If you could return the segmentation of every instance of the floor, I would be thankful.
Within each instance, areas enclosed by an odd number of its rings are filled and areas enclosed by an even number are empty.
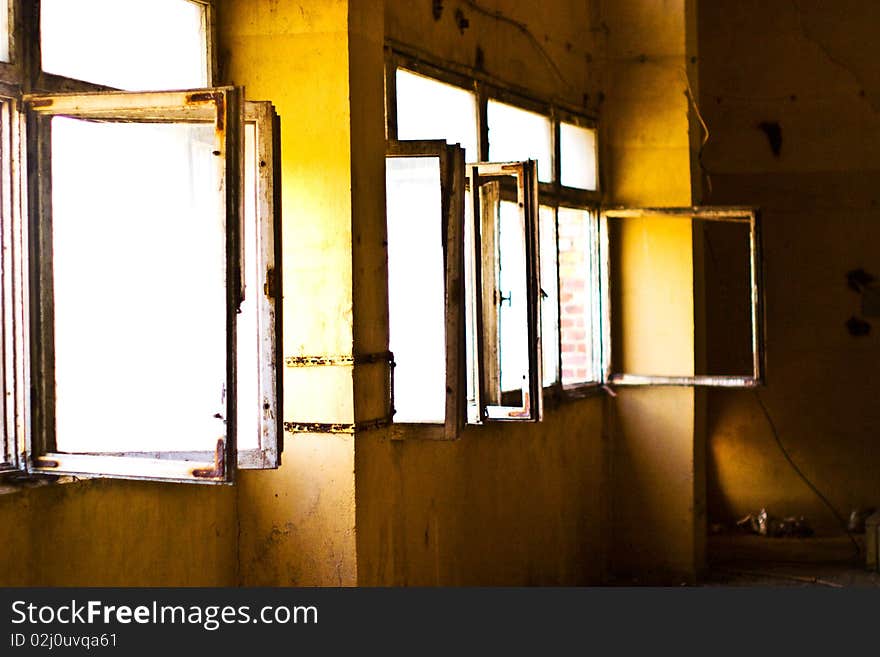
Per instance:
[[[880,572],[865,570],[863,536],[854,536],[855,541],[846,536],[799,538],[770,538],[752,535],[731,535],[709,536],[708,550],[709,571],[700,584],[707,586],[744,587],[880,587]]]

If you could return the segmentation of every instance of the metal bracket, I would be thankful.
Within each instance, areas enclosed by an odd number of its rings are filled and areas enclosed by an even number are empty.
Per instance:
[[[392,421],[389,417],[355,423],[310,423],[284,422],[284,430],[291,433],[348,434],[373,430],[391,425]]]
[[[389,351],[375,353],[347,355],[311,356],[293,356],[285,358],[285,366],[291,368],[317,367],[328,366],[350,366],[380,363],[387,363],[389,370],[389,382],[388,413],[386,417],[354,423],[288,422],[284,422],[284,430],[292,434],[301,433],[334,434],[354,434],[358,432],[368,431],[391,425],[395,411],[393,407],[394,391],[394,369],[395,365],[393,353]]]
[[[328,366],[349,366],[382,362],[387,362],[392,368],[394,364],[392,351],[382,352],[367,354],[344,355],[300,356],[289,356],[285,358],[285,363],[286,367],[294,368]]]

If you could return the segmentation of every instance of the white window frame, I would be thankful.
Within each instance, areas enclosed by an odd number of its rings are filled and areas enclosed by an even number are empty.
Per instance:
[[[464,336],[464,311],[463,302],[465,297],[463,248],[464,239],[465,165],[463,148],[436,140],[388,140],[386,144],[386,158],[437,158],[439,162],[441,207],[444,266],[445,342],[446,395],[444,423],[398,423],[393,420],[394,391],[391,385],[392,431],[400,437],[414,431],[431,433],[433,438],[451,440],[456,439],[465,423],[465,401],[459,392],[464,386],[465,367]]]
[[[271,102],[244,103],[239,87],[210,87],[183,91],[121,92],[87,82],[44,73],[40,65],[39,0],[11,0],[11,63],[0,62],[0,148],[11,155],[0,170],[2,192],[2,308],[2,339],[5,380],[4,432],[0,437],[0,472],[33,475],[67,474],[198,483],[232,483],[237,469],[278,468],[283,441],[280,363],[281,318],[280,207],[280,124]],[[45,351],[51,352],[51,292],[51,267],[42,261],[51,245],[49,142],[46,128],[53,115],[126,120],[181,120],[197,106],[211,109],[223,165],[227,272],[227,361],[226,432],[212,452],[112,454],[57,453],[54,449],[53,403],[54,381]],[[261,335],[259,384],[261,405],[258,448],[237,453],[236,444],[235,320],[243,294],[243,123],[257,124],[257,250],[265,276],[263,290],[247,292],[255,297]],[[213,0],[186,0],[204,7],[203,24],[206,37],[205,62],[209,83],[215,76]]]
[[[477,352],[474,360],[475,400],[477,423],[509,421],[541,421],[543,409],[540,298],[540,252],[538,228],[538,198],[537,161],[529,160],[524,162],[496,163],[476,163],[468,166],[469,201],[473,210],[473,232],[474,238],[473,261]],[[500,307],[502,300],[499,284],[501,260],[498,243],[500,203],[507,190],[501,180],[516,178],[515,197],[519,212],[525,248],[528,369],[526,385],[521,393],[521,406],[505,405],[501,386]],[[496,190],[490,200],[482,192],[484,178]]]

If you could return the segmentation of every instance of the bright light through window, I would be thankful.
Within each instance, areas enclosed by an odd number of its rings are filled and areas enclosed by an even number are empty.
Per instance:
[[[565,186],[587,190],[597,190],[597,169],[596,134],[595,130],[581,127],[563,122],[560,125],[560,137],[561,183]]]
[[[53,255],[57,450],[61,452],[103,452],[214,451],[218,438],[225,435],[226,391],[226,313],[225,212],[219,206],[221,185],[213,123],[163,124],[110,123],[55,117],[52,121],[52,251]]]
[[[595,381],[598,377],[593,364],[593,319],[592,260],[594,233],[593,225],[595,220],[590,212],[576,209],[560,208],[558,212],[560,300],[561,311],[560,326],[561,336],[562,384],[567,385]]]
[[[529,366],[527,282],[525,240],[525,230],[517,203],[502,201],[500,211],[499,238],[499,283],[500,305],[498,322],[499,326],[500,378],[502,392],[527,390]]]
[[[261,263],[258,246],[257,189],[257,147],[256,124],[247,122],[244,127],[244,159],[245,163],[244,178],[244,266],[245,298],[237,315],[237,408],[237,445],[239,451],[260,448],[259,433],[261,429],[260,412],[261,404],[259,382],[261,356],[260,352],[259,299],[263,293]]]
[[[518,161],[533,159],[538,161],[538,178],[540,182],[549,182],[553,181],[552,160],[552,124],[548,117],[489,99],[488,104],[489,160],[495,162]]]
[[[45,72],[126,90],[162,90],[208,87],[207,38],[204,5],[186,0],[41,0],[42,66]]]
[[[478,158],[478,140],[476,99],[474,93],[398,68],[396,76],[397,114],[397,139],[402,140],[418,140],[441,139],[450,144],[458,144],[465,149],[466,162],[475,162]]]
[[[543,386],[550,386],[558,380],[559,368],[559,353],[558,290],[557,267],[556,220],[554,208],[541,205],[539,219],[540,236],[541,298],[541,323],[543,366]]]
[[[395,359],[395,422],[444,423],[446,398],[444,260],[442,237],[440,162],[438,157],[388,157],[386,163],[390,347]]]
[[[0,0],[0,61],[6,62],[10,62],[10,41],[9,20],[10,9],[9,4],[10,0]]]

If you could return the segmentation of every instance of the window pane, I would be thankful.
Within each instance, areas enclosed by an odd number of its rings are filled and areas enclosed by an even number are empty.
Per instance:
[[[220,174],[214,123],[150,124],[99,122],[55,116],[52,120],[52,242],[55,316],[56,446],[60,452],[101,452],[214,451],[219,438],[226,436],[226,234]]]
[[[593,357],[594,341],[593,337],[594,313],[592,279],[595,231],[594,227],[595,219],[590,212],[583,210],[560,208],[558,212],[559,254],[559,268],[561,319],[562,383],[568,385],[598,380]]]
[[[697,356],[695,366],[696,374],[731,376],[752,376],[754,369],[753,346],[751,258],[750,227],[748,223],[717,221],[698,221],[694,220],[694,238],[697,248],[702,237],[703,298],[697,297],[696,306],[704,309],[705,325],[700,321],[695,322],[697,343],[705,343],[705,358]],[[695,277],[699,280],[699,261],[695,261]]]
[[[565,186],[589,190],[597,190],[597,161],[596,134],[595,130],[581,127],[563,122],[560,127],[561,184]]]
[[[481,412],[476,401],[478,349],[477,340],[477,323],[476,300],[477,289],[475,257],[477,257],[476,250],[474,228],[474,208],[469,196],[465,203],[464,232],[465,314],[465,350],[467,405],[467,423],[478,423],[481,418]]]
[[[202,4],[184,0],[41,0],[42,68],[46,72],[126,90],[155,90],[196,88],[208,86],[207,43],[205,8]]]
[[[245,161],[244,180],[244,268],[245,298],[236,317],[237,363],[237,447],[239,451],[258,449],[260,445],[259,434],[261,426],[259,377],[261,358],[258,296],[263,293],[261,283],[262,276],[258,245],[257,224],[257,191],[256,152],[257,146],[256,127],[255,123],[245,123],[244,129]]]
[[[398,140],[418,140],[441,139],[451,144],[458,144],[465,149],[466,162],[478,161],[477,107],[475,93],[398,68],[396,76]]]
[[[7,62],[11,61],[10,56],[10,32],[9,28],[10,22],[10,0],[0,0],[0,61]]]
[[[541,254],[540,258],[541,276],[541,309],[543,372],[543,385],[548,387],[559,380],[559,356],[558,289],[557,266],[556,213],[553,207],[541,206],[539,219],[540,225],[540,242]]]
[[[527,285],[525,231],[517,203],[503,201],[501,205],[500,214],[498,255],[499,261],[499,286],[500,304],[498,321],[499,325],[500,380],[502,393],[528,390],[528,374],[529,370]],[[514,396],[515,401],[505,401],[506,405],[523,405],[522,397]]]
[[[12,200],[6,192],[11,187],[6,181],[12,182],[11,168],[12,160],[11,145],[9,137],[10,103],[4,99],[0,104],[0,176],[3,192],[0,197],[0,263],[0,322],[0,403],[2,413],[0,431],[0,470],[6,469],[3,464],[12,464],[14,460],[15,414],[15,359],[16,355],[14,335],[16,327],[13,294],[14,283],[13,272],[13,259],[14,248],[13,231]]]
[[[495,162],[519,161],[529,159],[538,160],[538,178],[540,182],[549,182],[553,181],[552,160],[552,124],[548,117],[489,99],[488,106],[489,160]]]
[[[443,223],[441,213],[440,160],[436,157],[386,157],[386,177],[390,343],[395,362],[395,422],[445,422],[446,386],[445,304],[444,287],[445,272],[442,239]]]

